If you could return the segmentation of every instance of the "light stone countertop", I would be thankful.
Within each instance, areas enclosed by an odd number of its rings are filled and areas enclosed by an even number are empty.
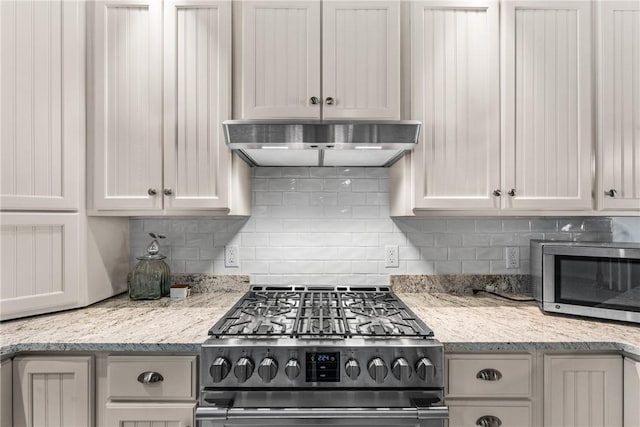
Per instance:
[[[209,329],[244,293],[236,288],[207,293],[197,293],[181,300],[165,298],[155,301],[131,301],[125,293],[85,308],[0,323],[0,356],[6,357],[17,353],[31,351],[136,352],[179,352],[198,353]],[[432,329],[447,351],[456,352],[555,350],[621,351],[640,358],[640,327],[626,324],[543,314],[534,303],[514,303],[493,297],[420,292],[396,292],[399,297]]]

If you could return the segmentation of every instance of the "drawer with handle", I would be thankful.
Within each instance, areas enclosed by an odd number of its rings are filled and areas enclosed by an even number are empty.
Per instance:
[[[473,398],[477,397],[486,398],[498,397],[527,398],[532,395],[532,356],[527,354],[507,355],[503,354],[497,355],[457,354],[448,356],[446,360],[447,378],[446,397],[453,398]]]
[[[109,356],[107,363],[108,398],[112,400],[143,400],[147,399],[158,400],[196,400],[197,356]]]
[[[510,426],[529,427],[533,425],[531,404],[525,401],[521,402],[516,401],[512,402],[495,402],[489,401],[479,402],[475,401],[471,402],[457,401],[449,405],[449,427],[469,427],[473,426],[486,427],[506,427]]]

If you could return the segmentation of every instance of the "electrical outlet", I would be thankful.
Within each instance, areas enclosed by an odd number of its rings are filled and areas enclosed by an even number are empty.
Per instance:
[[[399,263],[398,246],[396,245],[385,245],[385,257],[384,255],[385,262],[385,267],[389,268],[390,267],[395,268],[399,267]]]
[[[506,264],[506,268],[509,269],[515,269],[519,268],[519,248],[517,247],[509,247],[505,249]]]
[[[239,267],[239,253],[238,246],[232,245],[230,246],[225,246],[225,267]]]

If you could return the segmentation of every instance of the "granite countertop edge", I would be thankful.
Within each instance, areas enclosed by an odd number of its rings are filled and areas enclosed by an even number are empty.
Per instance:
[[[3,359],[10,358],[22,353],[74,352],[79,353],[182,353],[196,354],[200,352],[202,343],[23,343],[5,346],[0,349],[0,355]],[[455,353],[512,352],[548,351],[578,351],[601,352],[620,352],[624,355],[635,358],[640,358],[640,347],[626,343],[614,342],[443,342],[444,352]]]

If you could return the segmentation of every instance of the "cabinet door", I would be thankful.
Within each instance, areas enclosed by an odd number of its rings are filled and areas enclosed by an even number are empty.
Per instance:
[[[93,375],[92,360],[90,356],[83,357],[75,356],[73,357],[16,357],[13,362],[14,368],[14,426],[40,427],[57,426],[93,426]]]
[[[106,423],[104,427],[134,427],[140,425],[160,425],[164,427],[186,427],[195,426],[194,419],[194,403],[172,403],[164,402],[155,404],[139,403],[108,403],[105,412]]]
[[[2,213],[0,217],[1,226],[0,279],[0,319],[4,320],[74,307],[79,301],[77,263],[80,255],[78,238],[79,219],[77,214]]]
[[[598,3],[600,7],[599,20],[599,56],[598,60],[599,76],[599,107],[598,164],[599,180],[598,195],[599,207],[603,209],[640,209],[640,131],[640,53],[640,4],[636,1],[622,1],[618,2],[604,1]]]
[[[192,209],[223,208],[229,206],[229,180],[231,157],[229,150],[225,144],[221,122],[230,118],[231,98],[231,2],[227,0],[210,1],[194,0],[165,0],[165,46],[164,51],[165,73],[165,87],[164,187],[171,190],[169,195],[165,195],[165,209]]]
[[[89,122],[92,153],[93,193],[93,201],[96,209],[161,209],[162,203],[162,0],[97,0],[92,6],[92,38],[90,100]]]
[[[242,119],[263,118],[320,118],[320,102],[313,104],[310,98],[315,97],[320,98],[320,54],[320,0],[309,1],[304,0],[290,1],[242,1],[242,72],[241,81]]]
[[[581,426],[604,427],[611,427],[622,426],[623,373],[621,356],[544,355],[544,425],[548,427],[577,427]]]
[[[13,419],[12,410],[13,400],[12,393],[13,395],[12,372],[12,360],[10,359],[1,362],[0,367],[0,391],[2,396],[0,410],[0,426],[9,426],[13,425]]]
[[[423,122],[421,141],[412,154],[415,192],[415,207],[445,209],[490,209],[499,207],[499,199],[492,195],[492,191],[500,186],[499,124],[499,44],[498,3],[493,1],[455,3],[432,1],[412,1],[412,117]]]
[[[328,119],[337,118],[400,119],[400,1],[347,1],[325,0],[323,4],[322,42],[323,56],[323,118]]]
[[[510,1],[502,4],[503,46],[503,120],[504,166],[503,207],[510,209],[549,210],[576,210],[592,208],[592,162],[592,122],[591,1]]]
[[[1,209],[78,210],[80,152],[84,141],[84,1],[45,1],[7,0],[0,2],[0,203]]]
[[[637,403],[640,402],[640,362],[634,360],[629,358],[624,358],[624,406],[624,427],[635,427],[640,426],[640,405]]]

